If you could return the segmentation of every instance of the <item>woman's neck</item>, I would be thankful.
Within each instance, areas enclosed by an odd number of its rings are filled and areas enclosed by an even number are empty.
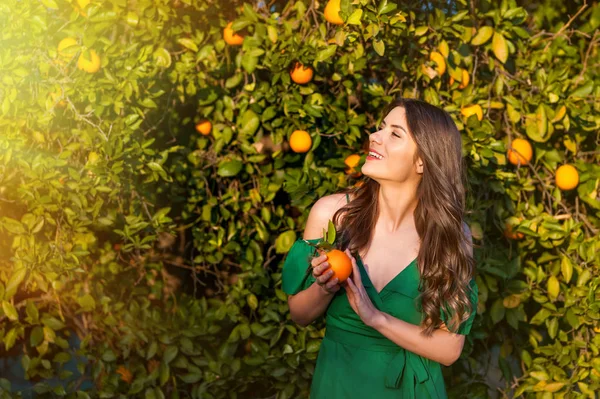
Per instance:
[[[414,211],[418,203],[416,196],[416,187],[409,184],[396,184],[390,185],[386,184],[379,187],[378,202],[379,213],[377,223],[378,227],[382,229],[387,233],[392,234],[396,233],[401,230],[410,229],[414,229]]]

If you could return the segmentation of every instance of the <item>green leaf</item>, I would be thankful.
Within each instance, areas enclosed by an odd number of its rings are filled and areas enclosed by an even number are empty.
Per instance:
[[[167,68],[171,65],[172,61],[170,53],[164,48],[159,48],[153,53],[153,57],[157,66]]]
[[[253,135],[258,129],[260,125],[260,120],[256,113],[250,109],[249,109],[244,112],[241,118],[238,118],[239,120],[238,126],[240,135],[245,137],[249,137]]]
[[[318,52],[316,57],[315,60],[319,62],[324,61],[328,59],[335,54],[337,47],[337,45],[329,45],[324,49]]]
[[[327,241],[328,243],[333,245],[334,241],[335,243],[336,235],[336,231],[335,226],[332,221],[333,220],[329,220],[328,224],[327,237]]]
[[[53,9],[57,9],[59,8],[58,5],[55,0],[41,0],[42,3],[45,7]]]
[[[257,297],[253,294],[249,294],[247,297],[247,301],[248,305],[252,310],[256,310],[258,306],[258,301]]]
[[[9,330],[9,331],[4,337],[5,350],[7,351],[13,347],[16,341],[18,333],[17,329],[16,327]]]
[[[492,43],[492,48],[495,55],[502,63],[506,62],[508,58],[508,45],[506,40],[503,35],[497,32],[494,32]]]
[[[572,277],[573,271],[573,266],[571,261],[568,257],[563,255],[562,257],[561,255],[561,272],[563,276],[565,283],[569,283]]]
[[[240,160],[232,160],[230,161],[222,161],[219,165],[217,174],[220,176],[227,177],[231,177],[235,176],[242,170],[243,164]]]
[[[0,220],[0,225],[10,233],[15,234],[23,234],[25,233],[25,229],[22,224],[18,221],[14,219],[7,217],[3,217],[1,221]]]
[[[362,9],[358,8],[353,11],[353,12],[348,18],[346,22],[349,24],[360,25],[361,23],[361,19],[363,11]]]
[[[241,64],[242,62],[242,67],[249,73],[253,73],[258,63],[259,59],[257,56],[253,56],[249,53],[245,53],[242,57]]]
[[[198,52],[198,48],[194,41],[188,38],[179,38],[178,37],[177,42],[186,48],[195,52]]]
[[[571,92],[570,97],[577,98],[583,98],[589,96],[593,90],[594,84],[592,80],[588,80],[584,85],[575,90],[575,91]]]
[[[82,307],[84,311],[91,311],[95,308],[96,304],[96,303],[93,297],[89,294],[85,294],[84,296],[77,298],[77,300],[78,304]]]
[[[17,321],[19,318],[18,314],[15,307],[9,302],[7,301],[2,301],[2,308],[7,318],[13,321]]]
[[[421,26],[415,29],[415,36],[419,37],[420,36],[424,35],[428,30],[429,29],[428,26]]]
[[[52,316],[47,316],[47,315],[42,318],[42,323],[49,328],[55,331],[62,330],[65,326],[65,324],[61,321]]]
[[[163,360],[164,364],[168,365],[177,355],[178,353],[178,348],[175,346],[170,345],[166,348],[164,353],[163,356]]]
[[[43,330],[41,326],[37,326],[32,329],[32,330],[30,334],[30,344],[32,347],[36,347],[41,344],[44,338],[44,335]]]
[[[383,41],[379,40],[375,40],[373,43],[373,47],[379,56],[383,56],[385,52],[385,45]]]
[[[6,286],[5,293],[5,299],[10,299],[16,292],[21,283],[24,279],[28,271],[23,267],[21,269],[15,270],[9,279]]]
[[[289,230],[282,233],[276,238],[275,245],[276,253],[282,254],[288,252],[296,240],[296,234],[293,230]]]
[[[543,308],[531,319],[530,324],[537,325],[541,324],[542,323],[551,315],[551,311],[545,308]]]
[[[504,318],[505,314],[505,308],[503,304],[503,300],[499,297],[492,305],[490,312],[491,318],[493,323],[496,324]]]
[[[378,7],[378,15],[382,15],[390,12],[395,10],[397,8],[397,4],[392,2],[393,3],[388,3],[388,1],[386,0],[381,0]]]
[[[471,41],[471,44],[477,46],[484,44],[491,38],[494,33],[494,29],[492,27],[488,26],[483,26],[478,30],[476,35],[475,35]]]

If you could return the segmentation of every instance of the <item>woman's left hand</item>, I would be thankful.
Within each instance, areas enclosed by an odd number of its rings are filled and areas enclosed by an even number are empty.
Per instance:
[[[362,283],[360,272],[355,259],[351,254],[347,248],[345,252],[351,260],[353,269],[352,275],[342,284],[346,291],[349,302],[352,308],[366,325],[372,326],[379,315],[380,311],[375,308]]]

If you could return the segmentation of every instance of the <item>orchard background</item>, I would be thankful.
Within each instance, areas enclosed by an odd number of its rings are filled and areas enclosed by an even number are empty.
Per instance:
[[[474,239],[480,292],[478,314],[461,359],[445,372],[450,397],[593,397],[600,388],[599,238],[600,8],[597,1],[414,1],[358,0],[326,1],[108,0],[3,0],[0,4],[0,392],[0,396],[87,397],[297,398],[306,396],[323,332],[323,321],[301,329],[290,320],[285,294],[280,290],[282,260],[295,239],[302,234],[310,206],[319,197],[360,182],[367,133],[374,130],[383,106],[395,96],[419,98],[444,108],[453,116],[462,134],[469,175],[468,220]]]

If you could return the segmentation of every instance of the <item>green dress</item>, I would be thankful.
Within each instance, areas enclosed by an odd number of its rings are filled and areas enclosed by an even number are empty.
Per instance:
[[[334,296],[326,311],[326,331],[320,347],[311,387],[310,399],[393,398],[443,398],[447,397],[440,363],[420,356],[399,346],[373,328],[365,325],[349,304],[345,289],[341,288]],[[419,293],[419,275],[416,258],[397,275],[378,294],[373,286],[359,256],[357,261],[363,284],[373,303],[378,309],[397,318],[420,326],[421,314],[415,300]],[[288,294],[295,294],[309,287],[316,280],[308,270],[311,257],[319,255],[306,241],[316,243],[318,239],[308,240],[298,239],[291,248],[284,263],[282,275],[282,290]],[[461,324],[457,333],[467,335],[471,328],[476,311],[467,320]],[[478,288],[474,278],[471,282],[471,299],[473,310],[477,308]],[[442,318],[448,325],[448,319],[442,310]]]

